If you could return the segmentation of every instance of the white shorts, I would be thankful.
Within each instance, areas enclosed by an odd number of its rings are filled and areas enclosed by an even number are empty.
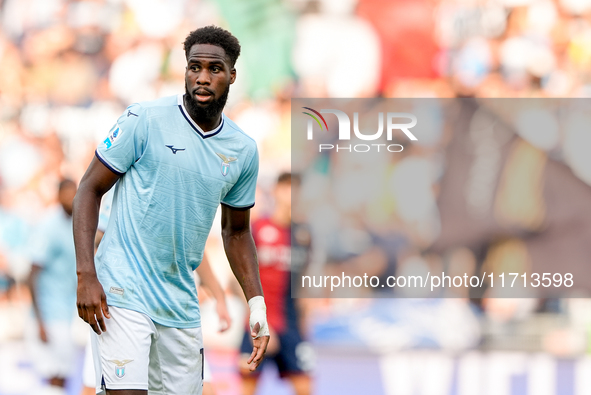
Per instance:
[[[25,334],[34,367],[40,376],[47,379],[55,377],[66,378],[70,377],[74,371],[74,362],[76,354],[76,345],[73,339],[71,322],[46,322],[45,326],[48,342],[44,343],[40,340],[37,319],[31,318]]]
[[[92,349],[96,375],[97,392],[105,389],[129,389],[148,390],[148,395],[201,395],[203,384],[203,345],[201,328],[178,329],[162,326],[154,322],[144,314],[130,310],[109,306],[111,319],[105,319],[106,331],[97,336],[93,331],[92,342]]]
[[[91,340],[89,340],[86,345],[85,349],[85,353],[83,365],[83,383],[84,387],[93,388],[97,387],[97,379],[95,371],[94,360],[92,350]],[[208,362],[207,356],[204,355],[203,364],[204,362],[203,372],[204,370],[203,379],[203,383],[212,382],[212,378],[213,378],[210,366]],[[90,327],[88,327],[89,331],[89,339],[92,337],[94,333]]]

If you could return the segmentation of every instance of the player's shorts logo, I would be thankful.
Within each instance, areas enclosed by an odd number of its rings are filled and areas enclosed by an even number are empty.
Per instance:
[[[109,361],[115,363],[116,367],[115,369],[115,373],[118,378],[122,378],[125,374],[125,365],[133,361],[134,360],[125,360],[121,361],[117,360],[111,360]]]
[[[230,163],[237,160],[237,158],[233,157],[227,157],[223,154],[218,153],[216,152],[217,155],[222,159],[221,170],[222,175],[225,176],[228,174],[229,170]]]

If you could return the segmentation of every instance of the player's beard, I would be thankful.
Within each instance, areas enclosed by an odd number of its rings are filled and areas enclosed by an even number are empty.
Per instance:
[[[184,99],[185,106],[190,116],[197,122],[201,120],[206,121],[213,119],[220,115],[225,105],[228,98],[230,87],[229,85],[221,96],[217,99],[213,99],[210,103],[203,105],[198,102],[189,91],[185,83],[185,101]]]

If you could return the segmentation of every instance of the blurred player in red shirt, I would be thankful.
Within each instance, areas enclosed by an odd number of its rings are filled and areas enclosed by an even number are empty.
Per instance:
[[[275,205],[271,217],[256,220],[252,225],[252,233],[257,249],[261,282],[267,307],[267,317],[270,330],[274,334],[271,339],[263,365],[274,361],[281,377],[289,379],[297,395],[310,395],[311,380],[308,372],[310,364],[310,347],[302,338],[300,331],[300,318],[293,299],[291,297],[291,271],[300,272],[305,263],[309,246],[309,237],[294,238],[295,234],[307,233],[305,226],[292,223],[291,210],[292,182],[296,187],[300,179],[290,173],[279,174],[273,193]],[[263,368],[251,373],[245,363],[241,363],[241,371],[243,378],[243,395],[251,395],[255,393],[257,382]],[[241,348],[242,360],[247,360],[252,350],[251,337],[246,329]]]

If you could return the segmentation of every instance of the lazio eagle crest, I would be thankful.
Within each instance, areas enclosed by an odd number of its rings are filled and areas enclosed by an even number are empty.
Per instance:
[[[237,160],[237,158],[235,157],[227,157],[223,154],[218,153],[216,152],[217,155],[222,159],[221,170],[222,175],[225,176],[228,174],[230,163]]]
[[[125,360],[121,361],[117,360],[111,360],[109,361],[115,363],[116,367],[115,369],[115,373],[118,378],[122,378],[125,374],[125,365],[133,361],[134,360]]]

